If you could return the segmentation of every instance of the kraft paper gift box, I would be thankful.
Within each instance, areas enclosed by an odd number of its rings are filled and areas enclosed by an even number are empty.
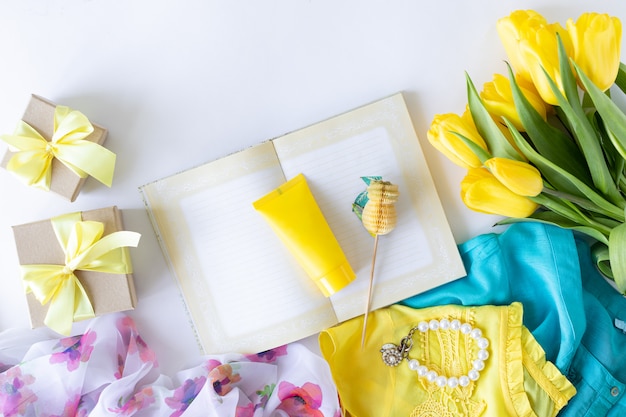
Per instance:
[[[136,302],[136,297],[132,274],[122,274],[77,270],[74,273],[84,288],[91,302],[96,316],[126,310],[134,309]],[[42,264],[65,265],[65,259],[64,252],[56,236],[50,219],[21,225],[13,226],[13,231],[20,265]],[[104,227],[103,237],[114,232],[124,230],[121,212],[116,206],[81,212],[83,221],[97,221],[103,223]],[[47,313],[49,305],[42,305],[31,292],[26,295],[32,328],[44,326],[44,319]],[[130,255],[127,248],[124,248],[126,261],[130,265]]]
[[[23,115],[22,120],[28,124],[41,134],[47,141],[51,140],[54,129],[54,116],[56,104],[46,99],[36,95],[31,95],[31,98]],[[53,158],[52,163],[50,190],[73,202],[78,195],[83,185],[87,178],[82,178],[72,171],[56,158]],[[94,129],[92,133],[85,139],[101,145],[105,142],[108,131],[103,127],[91,122]],[[9,149],[4,156],[0,166],[6,169],[9,161],[14,154]]]

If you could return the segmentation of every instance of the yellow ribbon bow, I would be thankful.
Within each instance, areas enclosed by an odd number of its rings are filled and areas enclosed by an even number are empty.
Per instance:
[[[127,231],[118,231],[102,237],[104,227],[103,223],[94,221],[82,221],[81,213],[72,213],[56,217],[51,220],[56,236],[65,254],[65,265],[34,264],[21,266],[22,278],[24,280],[26,292],[32,292],[36,299],[44,305],[50,303],[44,322],[50,328],[67,336],[71,331],[72,322],[94,317],[94,311],[86,291],[74,273],[75,270],[81,270],[120,274],[132,273],[132,267],[123,247],[137,247],[140,237],[139,233]]]
[[[73,110],[65,106],[56,106],[54,114],[54,130],[51,141],[47,141],[43,136],[27,123],[21,120],[13,135],[1,135],[1,139],[10,145],[12,151],[16,152],[7,164],[7,169],[27,184],[46,190],[50,190],[51,170],[51,164],[54,157],[82,179],[90,175],[107,186],[111,187],[116,157],[115,154],[97,143],[85,140],[94,130],[93,126],[81,112]]]

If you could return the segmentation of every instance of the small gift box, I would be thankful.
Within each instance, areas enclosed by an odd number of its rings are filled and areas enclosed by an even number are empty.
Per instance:
[[[22,181],[28,185],[55,192],[73,202],[89,174],[106,185],[111,186],[115,162],[115,154],[101,146],[107,135],[107,129],[90,122],[82,113],[64,106],[60,106],[33,94],[22,118],[13,134],[0,136],[9,146],[9,150],[5,155],[0,165],[14,174]]]
[[[122,215],[116,206],[94,210],[67,214],[50,219],[21,225],[12,226],[33,329],[45,325],[62,334],[70,334],[72,322],[108,313],[133,309],[137,301],[132,276],[132,266],[128,248],[137,246],[140,234],[123,230]]]

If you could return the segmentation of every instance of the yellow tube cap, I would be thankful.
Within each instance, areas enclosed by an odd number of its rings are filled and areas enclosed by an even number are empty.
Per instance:
[[[349,263],[345,262],[338,267],[316,280],[316,284],[325,296],[328,297],[342,289],[354,280],[356,276]]]

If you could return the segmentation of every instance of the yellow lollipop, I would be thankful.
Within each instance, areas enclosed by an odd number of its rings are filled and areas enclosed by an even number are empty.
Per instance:
[[[362,221],[364,226],[368,232],[375,236],[384,235],[390,232],[395,228],[397,220],[397,215],[395,205],[399,195],[398,186],[389,182],[381,181],[372,181],[367,189],[368,201],[363,210],[362,217]]]

